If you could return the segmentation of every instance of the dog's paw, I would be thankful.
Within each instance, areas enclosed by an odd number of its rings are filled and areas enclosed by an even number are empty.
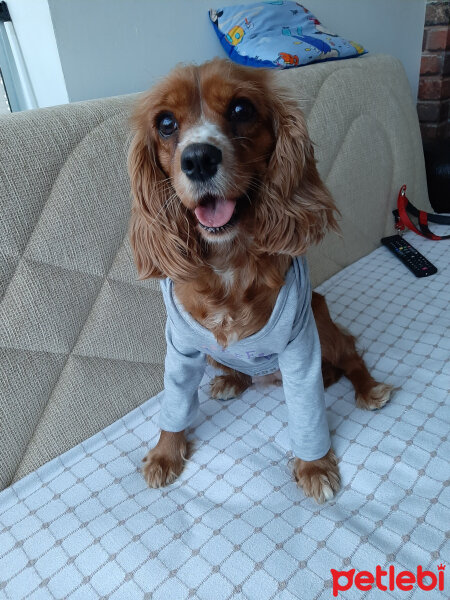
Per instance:
[[[143,460],[142,472],[149,487],[154,488],[159,488],[173,483],[181,473],[184,467],[184,461],[182,457],[175,459],[162,454],[154,449],[147,454]]]
[[[365,394],[356,394],[356,404],[358,408],[369,410],[375,410],[381,408],[389,401],[393,388],[390,384],[378,383]]]
[[[262,389],[267,386],[275,386],[279,387],[283,385],[281,372],[279,370],[271,374],[256,376],[252,377],[252,382],[256,385],[256,389],[258,390]]]
[[[213,378],[210,384],[210,394],[212,398],[224,400],[232,399],[247,389],[251,383],[251,377],[250,379],[250,384],[245,377],[239,378],[233,375],[220,375]]]
[[[194,447],[192,441],[186,439],[184,431],[176,432],[170,432],[162,430],[158,443],[145,457],[143,461],[142,473],[149,487],[154,488],[162,487],[171,484],[180,475],[183,470],[185,463],[192,455]]]
[[[340,489],[340,476],[336,458],[334,452],[331,448],[325,457],[314,461],[304,461],[295,457],[293,472],[298,485],[303,489],[305,496],[312,497],[317,503],[321,504],[333,498],[334,494]]]

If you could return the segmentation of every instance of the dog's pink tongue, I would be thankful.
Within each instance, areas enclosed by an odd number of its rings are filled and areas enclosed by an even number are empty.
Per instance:
[[[218,198],[212,197],[204,203],[196,207],[195,211],[194,211],[197,218],[202,225],[209,227],[220,227],[229,222],[233,214],[237,200],[231,200],[224,198]]]

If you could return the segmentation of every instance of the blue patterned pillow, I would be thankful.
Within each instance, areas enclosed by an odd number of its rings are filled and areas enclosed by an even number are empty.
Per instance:
[[[285,68],[296,67],[324,60],[332,60],[348,58],[363,54],[367,51],[359,44],[347,40],[327,31],[313,14],[299,3],[291,1],[276,0],[267,2],[259,2],[252,4],[229,6],[219,9],[210,9],[209,14],[218,38],[230,58],[237,63],[256,67]]]

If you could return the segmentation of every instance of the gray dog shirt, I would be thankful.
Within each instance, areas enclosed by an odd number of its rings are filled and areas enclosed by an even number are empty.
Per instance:
[[[198,408],[198,388],[204,372],[207,354],[223,365],[252,376],[265,375],[281,370],[284,392],[288,409],[289,434],[294,455],[308,462],[323,457],[330,449],[330,439],[327,421],[321,365],[321,350],[317,329],[311,307],[311,288],[307,264],[305,258],[295,258],[286,275],[285,282],[280,290],[272,313],[266,325],[255,334],[231,344],[226,349],[219,346],[213,334],[197,322],[182,306],[175,296],[173,282],[169,279],[161,280],[161,286],[167,311],[166,336],[167,348],[160,420],[160,429],[173,432],[181,431],[190,426],[196,416]]]

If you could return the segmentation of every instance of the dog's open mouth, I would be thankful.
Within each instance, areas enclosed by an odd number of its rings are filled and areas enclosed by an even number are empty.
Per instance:
[[[194,212],[201,227],[210,233],[222,233],[231,227],[237,221],[237,203],[236,199],[231,199],[209,195],[203,198],[195,209]]]

